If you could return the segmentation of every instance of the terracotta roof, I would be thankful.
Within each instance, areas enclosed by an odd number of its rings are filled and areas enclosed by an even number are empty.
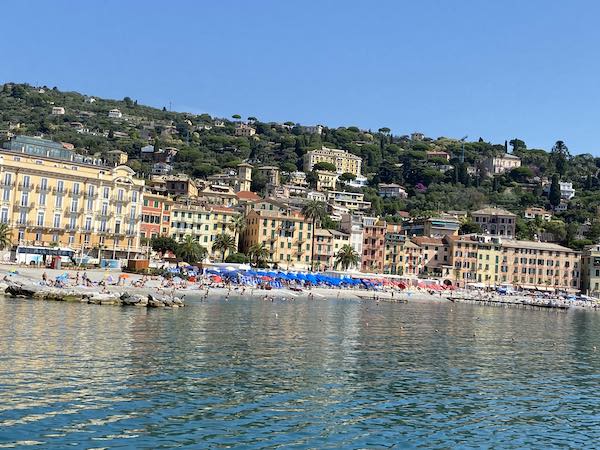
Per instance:
[[[412,242],[417,244],[420,245],[430,244],[435,245],[443,245],[443,239],[441,238],[437,238],[422,236],[418,236],[420,237],[415,237],[411,239]]]
[[[236,193],[237,198],[241,200],[257,201],[261,200],[261,197],[256,194],[256,193],[249,191],[240,191]]]

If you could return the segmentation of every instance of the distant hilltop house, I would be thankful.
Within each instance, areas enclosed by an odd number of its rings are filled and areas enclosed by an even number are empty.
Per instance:
[[[108,152],[105,159],[107,164],[117,166],[126,164],[128,160],[128,154],[122,151],[118,150],[113,150]]]
[[[249,125],[242,123],[240,123],[236,125],[235,130],[235,134],[236,136],[245,137],[250,137],[255,135],[256,134],[256,130],[254,128]]]
[[[484,233],[512,238],[516,237],[516,215],[502,208],[488,207],[472,212],[471,214],[475,223],[479,225]]]
[[[437,158],[439,159],[443,159],[447,161],[451,160],[450,159],[450,155],[446,152],[442,151],[427,151],[426,153],[427,159]]]
[[[408,195],[404,188],[398,184],[392,183],[388,184],[380,183],[378,186],[379,189],[378,192],[381,197],[388,198],[386,197],[395,198],[407,198]]]
[[[312,126],[304,126],[302,127],[305,133],[322,135],[323,130],[323,126],[321,125],[316,125]]]
[[[549,221],[553,218],[553,213],[542,208],[538,207],[529,207],[524,210],[524,218],[532,220],[539,218],[545,221]]]
[[[423,133],[419,132],[412,132],[410,136],[412,141],[421,141],[423,140],[425,136]]]
[[[52,108],[51,114],[54,115],[64,115],[65,113],[65,108],[63,107],[56,107],[56,106]]]
[[[575,197],[575,190],[573,186],[572,182],[566,182],[560,181],[559,184],[561,196],[561,199],[566,200],[570,200]],[[544,186],[543,190],[545,194],[549,195],[551,187],[551,183],[547,182]]]
[[[115,108],[116,109],[111,109],[108,113],[108,117],[111,118],[118,119],[122,118],[123,114],[122,113],[120,110]]]
[[[324,146],[320,149],[318,149],[307,152],[304,156],[304,172],[311,172],[316,163],[325,162],[333,164],[336,168],[337,174],[350,173],[356,176],[361,175],[362,162],[362,158],[359,157],[344,150],[328,148]]]
[[[215,127],[220,128],[225,127],[225,122],[222,120],[214,120],[213,124],[214,126]]]
[[[174,168],[170,165],[166,163],[159,162],[152,165],[152,174],[155,175],[166,175],[171,173],[173,169]]]
[[[515,155],[509,154],[505,154],[500,156],[489,157],[482,162],[482,166],[487,175],[499,175],[512,170],[521,166],[521,159]]]
[[[155,145],[147,145],[142,147],[140,151],[140,156],[143,161],[155,162],[171,163],[178,152],[178,149],[171,147],[155,149]]]

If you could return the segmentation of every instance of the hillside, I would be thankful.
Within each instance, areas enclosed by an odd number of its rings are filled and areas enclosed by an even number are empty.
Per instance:
[[[565,146],[559,146],[552,152],[536,149],[528,149],[525,142],[515,139],[508,143],[492,144],[481,139],[464,143],[464,164],[460,159],[463,143],[455,139],[440,137],[434,139],[419,135],[396,135],[390,129],[362,130],[357,127],[323,128],[322,133],[311,133],[303,126],[289,122],[282,124],[261,122],[259,118],[242,118],[256,129],[255,136],[239,137],[234,135],[236,125],[242,121],[241,117],[222,119],[205,114],[199,115],[168,111],[141,105],[132,99],[113,100],[90,97],[74,92],[63,92],[53,88],[8,83],[0,86],[0,129],[3,141],[8,134],[42,135],[49,139],[73,144],[78,152],[102,155],[111,150],[121,150],[128,153],[130,166],[143,177],[149,174],[150,166],[140,160],[140,149],[147,144],[178,149],[173,170],[200,178],[232,168],[244,160],[256,164],[277,164],[285,173],[302,169],[302,158],[305,152],[323,145],[347,150],[364,158],[363,172],[369,179],[369,187],[364,188],[365,199],[373,203],[372,213],[386,216],[391,220],[399,220],[398,211],[408,211],[413,215],[424,215],[447,210],[472,210],[487,204],[498,205],[520,214],[529,206],[550,207],[549,197],[542,195],[542,184],[557,174],[561,180],[572,182],[577,194],[568,204],[568,209],[555,215],[562,240],[571,243],[581,234],[579,224],[594,224],[600,199],[599,158],[584,154],[571,157]],[[488,156],[504,154],[507,149],[522,159],[523,167],[495,177],[483,177],[478,169],[480,162]],[[377,194],[376,186],[378,182],[402,184],[409,194],[408,200],[382,199]],[[546,225],[519,222],[520,237],[530,237],[545,230]],[[448,152],[450,160],[428,155],[428,151]],[[123,118],[108,118],[108,111],[115,108],[122,112]],[[52,107],[64,107],[65,115],[52,115]],[[261,177],[256,177],[254,188],[261,190]],[[596,239],[595,233],[586,230],[587,238]]]

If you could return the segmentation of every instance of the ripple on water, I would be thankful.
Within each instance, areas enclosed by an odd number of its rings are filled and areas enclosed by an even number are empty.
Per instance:
[[[247,448],[284,447],[315,448],[404,448],[493,447],[506,448],[539,447],[588,447],[599,439],[600,402],[596,393],[600,376],[598,354],[592,349],[600,345],[600,315],[581,312],[562,313],[428,303],[372,305],[348,300],[276,302],[232,299],[228,302],[189,302],[189,307],[175,311],[144,310],[0,299],[0,448],[25,447],[62,448],[73,445],[90,448],[135,447],[149,448],[241,446]]]

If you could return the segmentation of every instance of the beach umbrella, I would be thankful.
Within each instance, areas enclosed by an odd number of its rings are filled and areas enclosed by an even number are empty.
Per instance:
[[[272,281],[273,279],[272,277],[268,276],[264,275],[266,276],[260,276],[261,280],[266,281]]]
[[[214,274],[212,275],[211,276],[212,280],[218,283],[223,281],[221,276],[219,275]]]

